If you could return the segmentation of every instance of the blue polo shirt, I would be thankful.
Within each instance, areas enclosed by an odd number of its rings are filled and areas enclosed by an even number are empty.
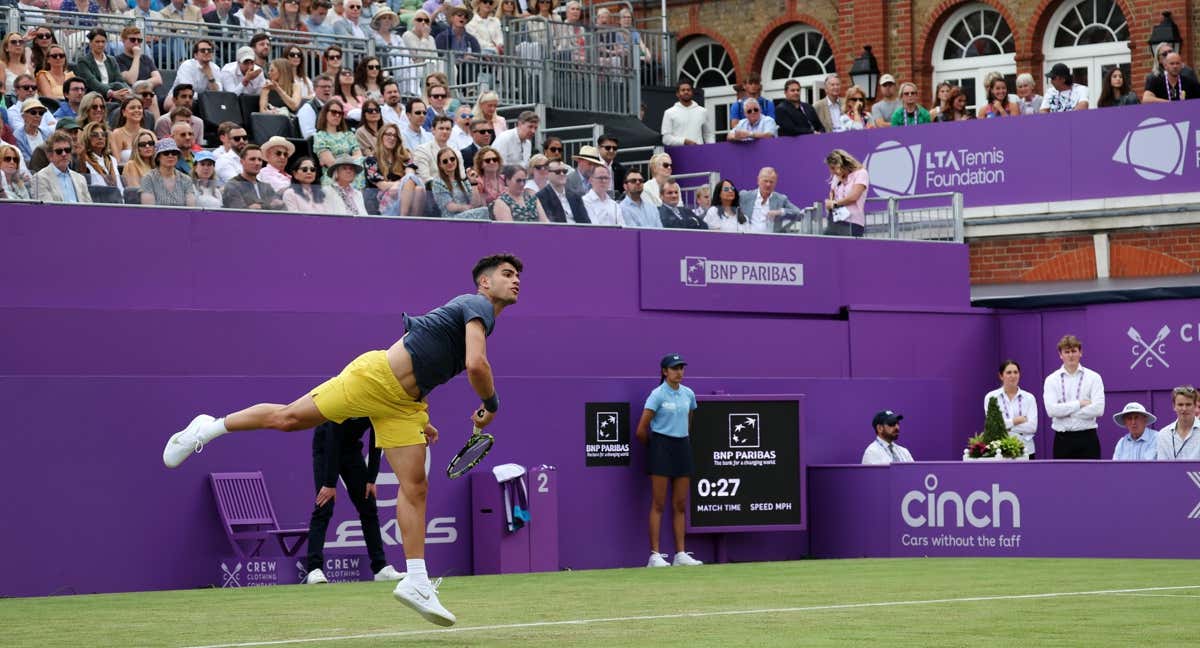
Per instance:
[[[689,413],[698,407],[693,390],[681,384],[678,389],[673,389],[665,381],[652,391],[646,401],[644,409],[654,411],[655,415],[651,421],[650,427],[653,432],[667,436],[679,438],[686,438],[688,434]]]

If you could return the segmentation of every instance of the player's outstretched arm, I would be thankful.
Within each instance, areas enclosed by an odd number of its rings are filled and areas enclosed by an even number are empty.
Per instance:
[[[471,320],[466,327],[466,370],[468,379],[472,387],[480,398],[483,406],[472,412],[472,422],[476,427],[483,428],[489,425],[499,407],[491,368],[486,356],[486,334],[483,324],[480,320]]]

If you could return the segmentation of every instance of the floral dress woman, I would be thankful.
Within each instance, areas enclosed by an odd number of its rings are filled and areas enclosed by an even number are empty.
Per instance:
[[[313,144],[313,153],[319,156],[322,151],[330,151],[334,157],[345,156],[357,157],[358,151],[358,141],[355,133],[349,130],[332,133],[318,130],[314,135]],[[352,184],[354,188],[361,190],[365,187],[365,181],[364,174],[360,171],[356,176]],[[333,180],[326,174],[322,179],[323,186],[333,186]]]

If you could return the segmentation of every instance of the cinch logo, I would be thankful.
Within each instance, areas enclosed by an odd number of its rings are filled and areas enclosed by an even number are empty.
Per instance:
[[[871,188],[877,197],[892,197],[915,194],[916,184],[920,171],[921,145],[905,146],[899,142],[890,140],[880,143],[864,162],[871,180]]]
[[[965,499],[957,492],[949,491],[941,493],[936,492],[938,484],[937,476],[929,473],[924,480],[925,492],[914,490],[907,492],[901,500],[900,511],[903,519],[908,526],[916,528],[922,527],[939,528],[947,526],[947,512],[952,515],[951,526],[964,528],[964,520],[977,529],[991,526],[998,529],[1001,525],[1002,503],[1009,503],[1012,528],[1021,528],[1020,499],[1012,492],[1002,491],[997,483],[991,484],[991,493],[979,490],[969,493]],[[991,503],[990,516],[986,507],[982,516],[976,516],[976,505]],[[913,515],[913,503],[925,503],[924,508],[916,508]]]
[[[1160,180],[1170,175],[1182,175],[1187,145],[1188,130],[1190,122],[1185,121],[1171,124],[1158,117],[1145,119],[1125,135],[1112,158],[1116,162],[1132,166],[1138,175],[1148,180],[1155,181]]]
[[[729,431],[729,449],[751,449],[760,447],[761,419],[759,413],[747,413],[741,414],[733,413],[728,415]]]
[[[711,260],[704,257],[687,256],[680,260],[680,282],[689,287],[704,287],[710,284],[734,284],[755,285],[804,286],[803,264],[744,261]]]
[[[1131,325],[1125,334],[1134,342],[1131,352],[1135,358],[1134,362],[1130,366],[1131,371],[1140,364],[1144,364],[1146,368],[1153,368],[1155,359],[1164,367],[1170,366],[1165,359],[1166,347],[1165,341],[1171,332],[1171,328],[1164,324],[1157,332],[1153,340],[1147,343],[1138,331]]]

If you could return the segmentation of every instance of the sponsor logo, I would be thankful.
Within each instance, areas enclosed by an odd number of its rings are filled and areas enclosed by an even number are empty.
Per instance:
[[[1170,366],[1165,358],[1166,348],[1165,340],[1171,334],[1171,328],[1165,323],[1156,333],[1152,341],[1147,343],[1138,330],[1132,326],[1128,328],[1126,333],[1132,342],[1131,353],[1136,358],[1130,366],[1131,370],[1142,364],[1147,368],[1153,368],[1156,361],[1164,367]]]
[[[597,443],[618,443],[620,438],[619,435],[619,417],[617,412],[597,412],[596,417],[596,439]]]
[[[1188,471],[1187,474],[1191,481],[1200,489],[1200,472],[1192,471]],[[1188,515],[1188,519],[1200,519],[1200,503],[1197,504]]]
[[[979,490],[973,491],[965,496],[953,491],[938,492],[938,477],[929,473],[924,480],[925,491],[915,490],[908,491],[901,500],[900,513],[905,523],[911,528],[942,528],[947,526],[963,528],[967,525],[981,529],[986,527],[1001,528],[1004,518],[1004,504],[1008,504],[1008,515],[1011,528],[1017,529],[1021,527],[1020,500],[1014,492],[1001,490],[999,483],[992,483],[990,492]],[[980,510],[979,504],[986,505]],[[990,510],[985,506],[990,503]]]
[[[240,580],[240,574],[242,567],[242,563],[237,563],[232,570],[228,567],[226,563],[223,562],[220,564],[222,572],[222,588],[235,587],[241,587]]]
[[[1153,181],[1158,181],[1170,175],[1182,175],[1185,161],[1190,121],[1171,123],[1157,117],[1152,117],[1142,121],[1125,135],[1111,159],[1121,164],[1130,166],[1142,178]],[[1196,162],[1200,166],[1200,158]]]
[[[739,414],[735,413],[728,416],[729,426],[729,449],[760,448],[760,417],[758,413]]]
[[[905,146],[897,141],[889,140],[879,144],[864,162],[871,180],[871,188],[878,197],[892,197],[915,194],[916,190],[916,181],[919,175],[922,145]]]
[[[1005,164],[1006,150],[992,145],[985,148],[923,149],[921,145],[905,145],[892,139],[878,145],[864,162],[871,180],[871,187],[877,197],[895,197],[915,194],[919,189],[924,191],[959,188],[969,186],[1003,184],[1006,180]]]
[[[458,533],[455,527],[456,517],[438,517],[430,520],[426,530],[426,544],[452,544],[457,541]],[[355,547],[365,547],[360,520],[352,519],[340,523],[335,532],[336,536],[334,540],[326,543],[326,547],[334,548]],[[393,517],[381,526],[380,531],[384,546],[397,546],[403,544],[397,520]],[[377,504],[381,507],[386,506],[381,499]],[[395,506],[395,500],[391,500],[391,506]]]
[[[685,286],[702,287],[714,284],[769,285],[786,286],[804,286],[803,264],[745,261],[715,260],[704,257],[687,256],[680,260],[680,280]]]
[[[241,587],[250,587],[279,584],[276,559],[250,559],[243,562],[237,562],[231,569],[225,561],[220,563],[221,570],[222,588]]]

